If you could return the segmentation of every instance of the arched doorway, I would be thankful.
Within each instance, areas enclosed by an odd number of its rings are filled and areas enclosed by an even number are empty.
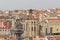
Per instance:
[[[43,26],[39,25],[39,35],[41,35],[42,27]]]
[[[50,27],[50,35],[52,35],[52,29],[54,28]]]

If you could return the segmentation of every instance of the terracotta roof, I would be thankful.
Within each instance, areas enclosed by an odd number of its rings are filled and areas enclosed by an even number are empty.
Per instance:
[[[39,38],[46,38],[43,36],[39,36]]]
[[[11,40],[18,40],[16,38],[12,38]]]
[[[48,20],[60,20],[60,18],[48,18]]]
[[[55,35],[54,37],[58,40],[60,40],[60,35]]]
[[[4,38],[9,37],[9,35],[7,34],[0,34],[0,39],[1,37]]]

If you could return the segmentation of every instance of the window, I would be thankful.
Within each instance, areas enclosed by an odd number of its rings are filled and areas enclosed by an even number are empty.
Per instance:
[[[30,28],[32,29],[33,32],[33,28],[34,28],[34,31],[36,31],[36,27],[34,27]]]
[[[51,26],[50,30],[50,34],[52,34],[52,30],[53,28]]]
[[[40,24],[39,26],[40,30],[42,30],[42,26]]]
[[[35,21],[34,22],[35,24]]]
[[[39,27],[39,35],[41,35],[42,26],[40,24]]]
[[[33,23],[33,22],[34,21],[30,22]]]
[[[1,30],[0,29],[0,31],[1,31]]]
[[[4,31],[4,30],[3,29],[3,31]]]
[[[5,31],[7,31],[6,29]]]
[[[58,29],[57,30],[58,32]]]
[[[34,31],[36,31],[36,27],[34,27]]]
[[[33,32],[33,27],[31,27],[31,28]]]

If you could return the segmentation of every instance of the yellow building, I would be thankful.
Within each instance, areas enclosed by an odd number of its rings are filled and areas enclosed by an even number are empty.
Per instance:
[[[48,24],[47,30],[48,28],[47,32],[50,34],[56,34],[60,33],[60,18],[48,18],[48,23],[47,26]]]
[[[29,40],[29,37],[34,37],[35,36],[35,37],[38,36],[38,30],[40,29],[38,27],[40,26],[38,25],[38,19],[34,19],[34,18],[33,19],[20,19],[20,23],[22,23],[23,24],[24,32],[22,35],[23,35],[28,38],[26,40]],[[15,24],[13,23],[13,24]],[[14,25],[13,25],[14,26]],[[14,28],[14,27],[13,28]]]

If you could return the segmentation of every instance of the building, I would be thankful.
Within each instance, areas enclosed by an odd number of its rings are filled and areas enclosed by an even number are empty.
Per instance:
[[[46,19],[48,20],[48,25],[47,23],[48,27],[47,26],[48,30],[48,33],[51,34],[56,34],[56,35],[60,34],[60,28],[59,30],[60,26],[60,18],[50,18]]]

